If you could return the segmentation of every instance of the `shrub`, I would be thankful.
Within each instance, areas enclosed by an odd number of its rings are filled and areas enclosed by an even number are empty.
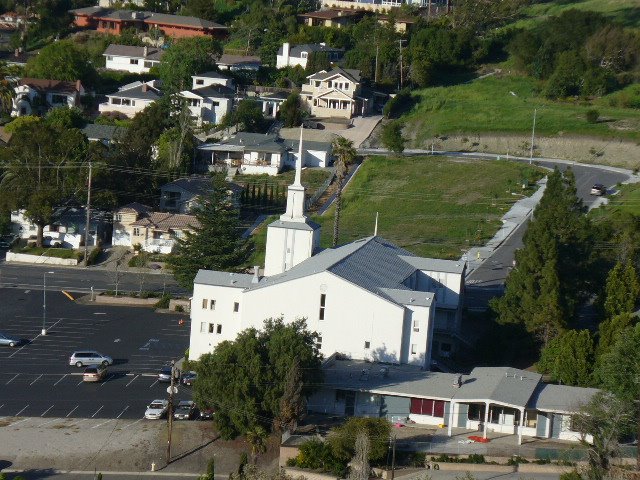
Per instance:
[[[181,305],[176,305],[175,307],[175,311],[178,312],[184,312],[184,307]]]
[[[582,476],[580,474],[577,470],[573,470],[569,472],[566,472],[560,475],[559,480],[582,480]]]
[[[171,298],[171,296],[167,294],[163,295],[162,295],[158,301],[154,306],[155,308],[160,309],[166,309],[169,307],[169,303]]]
[[[396,96],[390,99],[385,105],[383,111],[384,116],[391,119],[400,117],[399,116],[403,113],[409,110],[414,105],[415,101],[409,89],[405,88],[399,92]]]
[[[96,246],[89,252],[87,260],[87,265],[94,265],[98,262],[97,261],[103,250],[100,246]]]
[[[486,463],[484,456],[481,454],[470,454],[467,460],[469,462],[467,463],[478,464],[482,464]]]
[[[317,439],[313,439],[304,443],[300,446],[299,453],[295,460],[295,466],[313,470],[320,470],[324,472],[329,472],[338,476],[342,476],[346,469],[346,462],[336,458],[329,444]]]
[[[586,112],[585,116],[588,123],[592,123],[593,124],[597,123],[598,120],[600,115],[599,116],[599,111],[595,109],[591,109]]]
[[[137,255],[133,256],[129,261],[127,266],[132,267],[142,268],[146,266],[149,260],[149,256],[146,252],[142,252]]]

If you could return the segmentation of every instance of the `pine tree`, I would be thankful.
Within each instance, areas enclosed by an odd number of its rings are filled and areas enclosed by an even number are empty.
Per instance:
[[[623,264],[619,261],[610,272],[607,278],[605,290],[606,298],[604,304],[605,313],[608,320],[615,316],[633,312],[640,290],[640,285],[635,268],[629,263]]]
[[[619,337],[627,328],[632,327],[638,322],[638,318],[630,313],[623,313],[601,322],[599,326],[597,356],[599,358],[610,350],[611,346],[616,343],[616,342]]]
[[[591,373],[594,366],[594,353],[593,338],[588,330],[568,330],[550,341],[542,351],[540,360],[536,366],[539,372],[550,374],[553,380],[569,385],[590,386],[593,381]]]
[[[210,195],[203,199],[202,203],[194,212],[199,225],[194,225],[194,233],[187,232],[185,239],[178,239],[175,251],[168,259],[168,263],[178,283],[188,289],[193,286],[193,281],[199,269],[230,271],[238,269],[247,258],[250,252],[251,242],[241,238],[242,229],[239,224],[238,212],[229,198],[226,183],[222,175],[215,175],[212,180],[213,189]]]
[[[280,407],[279,414],[276,420],[277,423],[276,428],[281,431],[286,429],[292,432],[296,429],[298,420],[301,419],[306,409],[306,399],[303,393],[303,383],[299,360],[297,358],[293,360],[292,367],[288,370],[283,394],[280,400]]]

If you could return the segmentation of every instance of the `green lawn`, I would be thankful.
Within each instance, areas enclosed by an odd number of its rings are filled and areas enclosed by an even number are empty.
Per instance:
[[[376,212],[379,213],[379,235],[417,254],[439,258],[459,258],[463,250],[475,245],[481,245],[493,236],[500,226],[500,218],[520,196],[510,192],[521,192],[522,179],[536,180],[542,176],[541,171],[526,165],[503,161],[477,161],[439,157],[420,157],[400,158],[372,157],[367,159],[345,192],[342,211],[340,243],[345,243],[373,234]],[[330,247],[334,212],[331,208],[323,217],[316,216],[312,219],[322,225],[322,246]],[[266,233],[266,227],[255,235],[256,254],[253,260],[264,263],[263,251]]]
[[[252,184],[263,185],[265,184],[274,186],[279,185],[285,188],[294,182],[295,171],[292,169],[284,172],[276,176],[270,176],[265,174],[261,175],[235,175],[234,181],[243,185]],[[302,171],[302,175],[301,179],[303,184],[307,187],[307,195],[312,195],[325,181],[331,174],[329,169],[311,168],[307,168]]]
[[[73,249],[59,248],[37,247],[24,247],[15,250],[16,253],[26,254],[30,255],[41,256],[46,256],[59,258],[66,259],[80,259],[82,256],[82,252],[77,252]]]
[[[429,145],[436,135],[465,133],[472,140],[473,133],[501,133],[521,134],[531,132],[534,109],[537,109],[536,133],[540,135],[580,134],[598,137],[640,140],[640,109],[612,107],[617,103],[621,91],[599,99],[590,104],[583,102],[556,102],[545,99],[537,93],[538,84],[533,78],[506,74],[499,76],[493,76],[454,86],[428,88],[415,91],[420,101],[404,117],[408,124],[407,130],[415,133],[416,145]],[[598,110],[602,121],[594,124],[588,123],[585,118],[586,111],[594,108]]]
[[[619,212],[632,214],[636,216],[640,216],[640,183],[632,183],[634,184],[620,185],[620,192],[616,195],[610,196],[608,205],[593,210],[589,213],[596,221],[605,220]]]

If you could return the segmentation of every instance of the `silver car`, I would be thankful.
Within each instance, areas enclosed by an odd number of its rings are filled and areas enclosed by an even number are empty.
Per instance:
[[[7,345],[11,347],[13,347],[17,346],[22,343],[21,339],[12,336],[4,333],[0,333],[0,345]]]
[[[91,365],[100,365],[107,366],[113,364],[113,360],[111,357],[107,356],[95,351],[87,350],[77,351],[72,354],[69,359],[69,365],[74,365],[78,367],[86,366]]]

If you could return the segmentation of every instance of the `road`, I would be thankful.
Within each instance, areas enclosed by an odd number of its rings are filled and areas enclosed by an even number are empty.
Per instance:
[[[183,356],[189,342],[189,317],[172,314],[159,314],[149,308],[77,304],[60,292],[52,291],[47,292],[46,325],[48,332],[45,337],[40,334],[43,324],[42,291],[1,288],[0,331],[28,340],[21,348],[0,347],[0,419],[14,420],[18,417],[37,417],[45,423],[47,418],[71,418],[142,419],[146,404],[157,398],[167,398],[167,384],[157,383],[157,371],[173,359],[178,360]],[[101,383],[83,383],[81,374],[84,369],[67,365],[71,353],[80,349],[93,349],[114,358],[114,365],[109,367],[107,379]],[[177,399],[189,399],[189,387],[181,387]],[[187,321],[180,323],[181,318]]]

